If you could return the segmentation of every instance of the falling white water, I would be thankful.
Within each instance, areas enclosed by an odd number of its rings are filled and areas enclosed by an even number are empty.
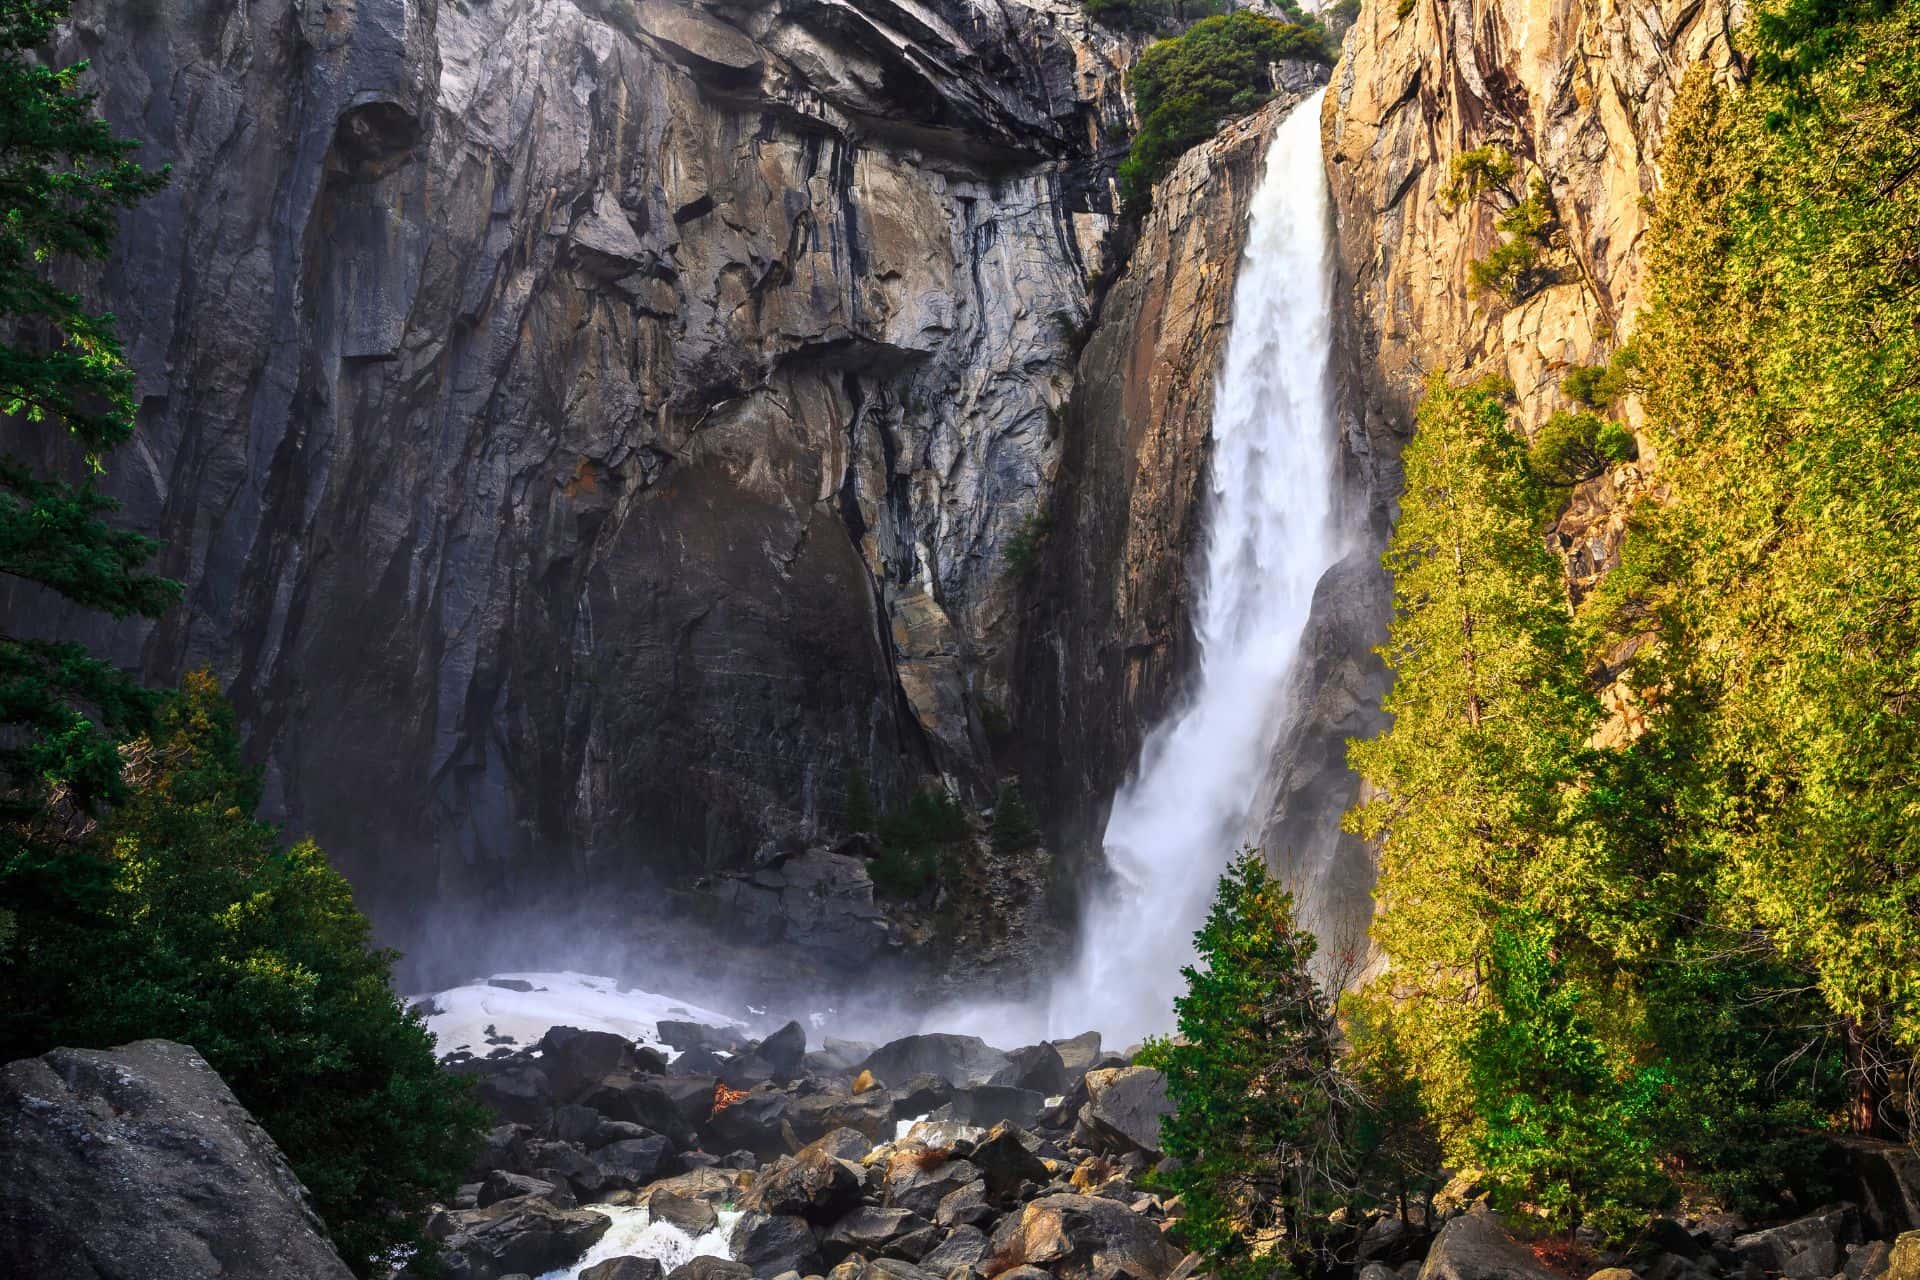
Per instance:
[[[1057,981],[1047,1019],[1053,1035],[1097,1028],[1114,1048],[1172,1027],[1172,999],[1185,989],[1180,969],[1193,961],[1192,935],[1205,918],[1218,874],[1265,818],[1250,811],[1289,713],[1286,690],[1318,581],[1339,556],[1332,514],[1334,430],[1329,379],[1332,293],[1331,227],[1316,95],[1296,107],[1275,133],[1254,202],[1212,422],[1212,497],[1198,610],[1199,670],[1192,699],[1149,737],[1136,774],[1115,798],[1103,842],[1113,877],[1112,891],[1088,907],[1077,967]]]

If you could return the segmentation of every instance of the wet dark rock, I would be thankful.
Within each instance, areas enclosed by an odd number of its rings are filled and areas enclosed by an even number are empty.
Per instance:
[[[624,1256],[603,1261],[581,1271],[579,1280],[664,1280],[664,1270],[658,1260],[634,1256]]]
[[[894,1119],[913,1119],[932,1114],[951,1100],[954,1094],[954,1086],[941,1076],[923,1072],[914,1075],[890,1089]]]
[[[906,1037],[889,1043],[874,1052],[862,1065],[884,1084],[898,1086],[923,1073],[934,1075],[956,1087],[983,1083],[1008,1065],[1008,1056],[976,1037],[945,1034],[926,1034]]]
[[[619,1141],[649,1138],[656,1132],[644,1125],[629,1121],[611,1120],[600,1120],[580,1145],[590,1152]]]
[[[1059,1052],[1052,1044],[1044,1043],[1011,1051],[1009,1062],[989,1079],[988,1084],[1036,1092],[1044,1097],[1062,1094],[1072,1087],[1074,1080]]]
[[[1423,1255],[1430,1239],[1429,1233],[1395,1214],[1389,1214],[1370,1225],[1361,1235],[1355,1246],[1355,1256],[1361,1263],[1375,1261],[1396,1265],[1412,1260]]]
[[[874,1143],[864,1132],[850,1128],[839,1128],[830,1131],[808,1143],[800,1154],[804,1155],[809,1151],[819,1151],[842,1160],[858,1163],[873,1149]]]
[[[495,1169],[505,1169],[515,1172],[526,1172],[531,1168],[527,1145],[533,1134],[530,1126],[507,1124],[493,1127],[484,1136],[471,1168],[471,1173],[478,1178]]]
[[[522,1197],[479,1209],[446,1214],[443,1229],[444,1271],[451,1280],[499,1280],[517,1273],[534,1275],[574,1263],[612,1226],[608,1216],[588,1210],[562,1210],[537,1197]]]
[[[889,1207],[905,1209],[931,1219],[946,1196],[967,1184],[981,1181],[980,1171],[966,1160],[947,1157],[937,1150],[908,1146],[896,1151],[887,1163],[884,1178],[884,1203]]]
[[[535,990],[534,984],[527,980],[500,978],[487,978],[486,985],[492,987],[519,993],[529,993]]]
[[[795,1100],[790,1109],[789,1118],[796,1137],[803,1142],[809,1142],[822,1135],[837,1130],[852,1130],[875,1142],[890,1140],[894,1134],[895,1114],[892,1099],[884,1090],[872,1089],[857,1095],[816,1095]]]
[[[661,1041],[674,1049],[684,1051],[698,1049],[734,1053],[745,1050],[749,1042],[743,1032],[733,1027],[712,1027],[688,1021],[663,1020],[658,1023],[656,1033]]]
[[[526,1175],[496,1170],[481,1183],[475,1198],[474,1208],[485,1208],[502,1201],[524,1196],[535,1196],[545,1199],[561,1208],[575,1208],[575,1199],[565,1182],[556,1183]]]
[[[772,1083],[782,1075],[771,1064],[754,1053],[734,1057],[723,1062],[719,1071],[719,1078],[728,1088],[738,1090],[750,1090],[761,1085]]]
[[[782,1077],[789,1077],[799,1069],[806,1052],[807,1041],[804,1029],[797,1021],[790,1021],[763,1041],[755,1052],[759,1058],[768,1064]]]
[[[698,1200],[715,1206],[736,1202],[742,1193],[744,1181],[740,1173],[713,1169],[696,1169],[683,1174],[657,1181],[646,1188],[643,1198],[662,1193]]]
[[[951,1192],[941,1199],[934,1214],[936,1224],[943,1227],[954,1227],[964,1225],[983,1227],[990,1225],[999,1215],[999,1210],[988,1201],[984,1182],[970,1182]]]
[[[944,1238],[934,1249],[917,1260],[919,1266],[937,1275],[948,1276],[956,1267],[973,1267],[986,1255],[990,1243],[987,1234],[975,1225],[960,1225],[947,1232]]]
[[[861,1168],[836,1158],[819,1147],[809,1147],[797,1156],[781,1158],[759,1172],[741,1203],[742,1209],[774,1215],[792,1215],[820,1225],[833,1223],[858,1205],[864,1185]]]
[[[1077,1136],[1084,1134],[1085,1144],[1100,1153],[1114,1155],[1137,1152],[1158,1159],[1161,1120],[1175,1109],[1167,1097],[1165,1076],[1151,1068],[1129,1067],[1093,1071],[1085,1078],[1090,1100],[1080,1109]]]
[[[897,1240],[931,1225],[925,1218],[904,1209],[859,1205],[833,1224],[821,1239],[823,1254],[829,1263],[836,1264],[851,1254],[858,1253],[869,1257],[885,1252]]]
[[[1027,1129],[1037,1124],[1044,1108],[1044,1095],[1031,1090],[997,1085],[980,1085],[956,1090],[947,1104],[934,1114],[934,1118],[954,1118],[976,1127],[986,1128],[1005,1122]]]
[[[753,1272],[749,1267],[731,1260],[702,1255],[691,1259],[669,1273],[668,1280],[752,1280]]]
[[[667,1135],[681,1146],[693,1145],[697,1124],[688,1113],[712,1106],[712,1088],[702,1089],[698,1078],[687,1078],[610,1074],[584,1085],[575,1101],[591,1108],[607,1119],[641,1125],[650,1131]]]
[[[797,1216],[748,1211],[736,1222],[728,1246],[735,1260],[747,1267],[758,1280],[769,1280],[788,1270],[811,1274],[821,1270],[823,1262],[816,1233],[806,1220]]]
[[[630,1074],[636,1070],[632,1043],[620,1036],[607,1032],[583,1030],[562,1026],[549,1029],[540,1040],[541,1068],[550,1080],[553,1097],[562,1102],[576,1101],[580,1094],[603,1077],[614,1074]]]
[[[715,1206],[705,1200],[663,1189],[654,1189],[645,1202],[653,1220],[666,1223],[696,1238],[714,1229],[718,1220]]]
[[[746,1150],[759,1160],[771,1160],[792,1150],[796,1144],[790,1141],[791,1129],[787,1122],[790,1101],[784,1093],[762,1086],[743,1098],[715,1111],[702,1129],[705,1146],[711,1150]]]
[[[538,1128],[547,1124],[553,1108],[554,1096],[548,1077],[539,1066],[517,1065],[484,1075],[475,1083],[474,1097],[502,1123],[524,1124]]]
[[[1090,1031],[1074,1038],[1049,1042],[1060,1058],[1069,1078],[1069,1088],[1076,1084],[1096,1065],[1101,1053],[1101,1035],[1095,1031]]]
[[[630,1190],[641,1187],[672,1171],[673,1145],[664,1135],[617,1141],[595,1151],[593,1158],[609,1181],[616,1180]]]
[[[1842,1187],[1845,1198],[1859,1204],[1864,1228],[1874,1236],[1889,1239],[1920,1228],[1920,1149],[1909,1145],[1862,1138],[1850,1137],[1832,1140],[1836,1161],[1845,1180]]]
[[[301,1185],[278,1150],[204,1060],[189,1047],[153,1039],[106,1050],[59,1049],[0,1067],[0,1274],[45,1280],[68,1277],[138,1277],[142,1280],[199,1280],[215,1265],[227,1280],[349,1280],[352,1274],[333,1248]]]
[[[1037,1199],[1003,1219],[992,1236],[991,1251],[998,1258],[1043,1268],[1058,1280],[1096,1280],[1121,1270],[1142,1280],[1162,1280],[1181,1262],[1183,1254],[1166,1242],[1155,1224],[1111,1199],[1058,1193]]]
[[[1035,1136],[1004,1123],[996,1126],[976,1144],[969,1158],[983,1179],[987,1196],[1002,1202],[1016,1194],[1024,1184],[1045,1185],[1050,1176],[1045,1164],[1035,1151],[1040,1142]]]
[[[593,1108],[576,1104],[565,1104],[554,1108],[547,1125],[546,1136],[554,1140],[570,1142],[591,1146],[595,1132],[607,1121]]]

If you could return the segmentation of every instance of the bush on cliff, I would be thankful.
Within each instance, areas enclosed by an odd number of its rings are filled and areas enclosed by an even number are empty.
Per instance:
[[[393,954],[370,948],[368,922],[354,907],[349,888],[310,841],[284,847],[275,829],[253,819],[257,781],[240,763],[232,714],[210,674],[198,673],[166,707],[156,732],[128,748],[130,793],[89,839],[64,855],[88,870],[97,891],[48,911],[21,913],[19,936],[6,957],[0,1060],[36,1054],[58,1045],[102,1047],[150,1037],[186,1042],[200,1051],[278,1144],[311,1193],[342,1255],[363,1275],[395,1247],[419,1244],[420,1213],[431,1199],[450,1194],[471,1157],[484,1118],[461,1082],[440,1069],[420,1018],[400,1008],[390,983]]]
[[[1122,197],[1129,209],[1139,213],[1150,203],[1152,189],[1186,151],[1212,137],[1225,123],[1256,110],[1273,97],[1272,64],[1289,58],[1332,62],[1333,50],[1326,32],[1316,22],[1289,23],[1244,10],[1204,19],[1179,36],[1157,42],[1146,50],[1132,72],[1131,82],[1140,128],[1118,173]]]

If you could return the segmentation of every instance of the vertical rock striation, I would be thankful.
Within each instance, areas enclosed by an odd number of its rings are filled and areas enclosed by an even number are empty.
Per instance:
[[[1109,174],[1128,119],[1119,75],[1130,49],[1064,0],[580,0],[149,0],[128,8],[83,0],[58,52],[91,59],[105,114],[175,172],[169,190],[130,222],[105,290],[140,376],[141,442],[110,477],[136,524],[162,531],[165,570],[188,583],[188,605],[121,650],[159,679],[207,663],[228,681],[266,773],[270,814],[319,836],[395,942],[415,941],[417,901],[525,900],[533,883],[592,889],[743,863],[764,840],[834,819],[850,763],[894,796],[934,771],[979,786],[993,771],[984,726],[1008,703],[1016,616],[1006,548],[1038,508],[1061,451],[1056,428],[1112,221]],[[45,603],[13,598],[6,612],[45,614]]]

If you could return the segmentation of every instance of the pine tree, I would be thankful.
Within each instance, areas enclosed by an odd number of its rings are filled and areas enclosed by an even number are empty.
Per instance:
[[[137,144],[117,137],[92,112],[93,97],[78,87],[85,63],[50,69],[35,58],[68,8],[64,0],[18,0],[0,7],[0,412],[21,427],[38,427],[67,436],[86,475],[78,481],[44,473],[17,456],[0,456],[0,571],[36,589],[115,618],[157,616],[178,598],[179,586],[145,570],[158,544],[107,523],[117,505],[94,486],[108,453],[129,438],[134,424],[133,380],[115,336],[112,317],[91,311],[77,292],[57,282],[80,265],[108,257],[119,213],[158,190],[166,175],[145,173],[129,156]],[[57,799],[84,814],[120,790],[118,743],[149,723],[155,700],[134,679],[75,644],[0,634],[0,818],[18,824]]]
[[[1328,1267],[1326,1216],[1347,1192],[1353,1179],[1345,1131],[1352,1100],[1336,1066],[1336,1029],[1328,1001],[1309,968],[1317,943],[1295,923],[1292,897],[1271,878],[1259,851],[1245,850],[1221,876],[1210,916],[1194,940],[1201,964],[1184,969],[1189,992],[1176,1000],[1178,1038],[1151,1042],[1140,1061],[1163,1071],[1176,1112],[1162,1123],[1162,1147],[1179,1165],[1165,1179],[1186,1203],[1185,1232],[1221,1279],[1319,1273]]]

